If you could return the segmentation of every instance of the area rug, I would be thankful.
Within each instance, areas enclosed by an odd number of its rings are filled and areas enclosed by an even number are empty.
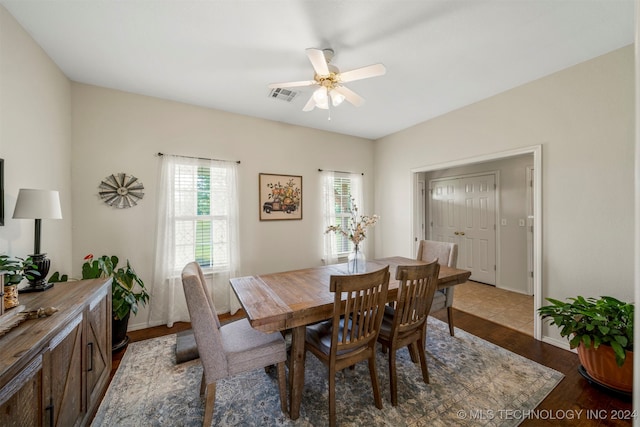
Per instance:
[[[390,400],[387,356],[380,351],[376,360],[383,397],[383,410],[375,408],[366,361],[359,363],[354,370],[347,369],[339,373],[336,380],[337,419],[340,426],[517,426],[553,389],[563,378],[562,374],[458,329],[452,338],[448,332],[448,324],[429,317],[427,348],[430,384],[423,383],[419,364],[412,363],[406,349],[399,350],[397,359],[398,379],[398,406],[392,407]],[[175,334],[130,344],[93,421],[92,426],[201,426],[205,404],[199,395],[202,368],[199,359],[180,364],[175,363]],[[328,426],[327,368],[308,352],[306,361],[304,389],[299,420],[291,420],[280,409],[275,368],[268,373],[262,369],[217,382],[214,426]]]

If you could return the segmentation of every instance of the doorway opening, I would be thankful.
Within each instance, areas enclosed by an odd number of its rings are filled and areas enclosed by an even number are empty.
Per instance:
[[[542,302],[541,265],[541,145],[485,155],[451,162],[429,165],[412,170],[413,180],[414,210],[412,208],[415,242],[425,237],[443,241],[442,230],[431,223],[434,217],[430,213],[429,200],[431,187],[429,181],[435,182],[440,178],[440,182],[447,181],[446,173],[450,174],[452,170],[465,172],[458,175],[480,176],[487,175],[480,172],[489,170],[495,162],[514,161],[525,158],[531,163],[522,169],[522,181],[529,179],[530,183],[525,196],[524,183],[519,183],[523,194],[518,203],[523,206],[517,215],[509,215],[510,201],[503,197],[511,192],[507,190],[500,198],[501,174],[493,172],[489,173],[496,177],[495,224],[495,249],[485,249],[485,258],[481,252],[475,251],[475,263],[487,261],[487,256],[495,255],[495,277],[495,287],[524,294],[533,294],[533,307],[531,311],[534,338],[541,339],[541,320],[536,314]],[[468,245],[469,262],[474,256],[472,240],[461,227],[459,217],[457,222],[453,221],[449,230],[450,234],[445,240]],[[452,200],[443,205],[449,212],[448,220],[456,220],[455,209],[463,209],[473,205],[474,200],[464,200],[462,208],[457,208]],[[519,255],[514,255],[514,248],[510,246],[510,235],[520,234],[526,242],[526,247],[518,248]],[[475,179],[446,183],[454,186],[460,184],[464,190],[471,188],[471,181],[483,181]],[[510,189],[508,173],[502,173],[505,189]],[[493,228],[493,221],[484,219],[489,228]],[[523,269],[527,272],[523,275],[518,269]],[[425,208],[425,199],[429,207]],[[459,268],[466,268],[460,263]]]

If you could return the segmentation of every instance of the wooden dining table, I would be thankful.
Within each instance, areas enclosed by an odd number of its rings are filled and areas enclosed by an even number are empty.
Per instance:
[[[304,381],[305,339],[307,325],[331,318],[333,312],[334,296],[329,289],[330,275],[347,275],[347,264],[335,264],[284,272],[232,278],[230,283],[242,306],[252,327],[263,332],[271,332],[291,330],[292,334],[291,351],[289,365],[290,419],[298,419]],[[397,296],[399,282],[395,278],[395,271],[398,265],[418,265],[426,262],[403,257],[395,256],[367,261],[367,271],[375,271],[388,265],[391,273],[388,296],[388,301],[394,301]],[[438,281],[438,288],[443,288],[466,282],[470,275],[470,271],[445,266],[441,266]]]

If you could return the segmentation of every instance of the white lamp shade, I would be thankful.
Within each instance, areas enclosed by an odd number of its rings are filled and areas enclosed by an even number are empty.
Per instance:
[[[13,218],[20,219],[62,219],[61,209],[59,196],[59,192],[54,190],[24,189],[20,189],[16,203]]]

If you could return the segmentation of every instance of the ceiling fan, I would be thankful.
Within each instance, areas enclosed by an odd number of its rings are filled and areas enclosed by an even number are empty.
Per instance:
[[[310,111],[317,107],[321,109],[329,109],[329,101],[334,106],[338,106],[345,100],[356,106],[361,106],[365,99],[342,84],[349,82],[386,74],[386,67],[380,63],[342,72],[330,62],[334,54],[333,49],[323,49],[307,48],[305,51],[315,71],[314,79],[310,80],[269,84],[270,89],[295,87],[318,86],[303,108],[303,111]]]

